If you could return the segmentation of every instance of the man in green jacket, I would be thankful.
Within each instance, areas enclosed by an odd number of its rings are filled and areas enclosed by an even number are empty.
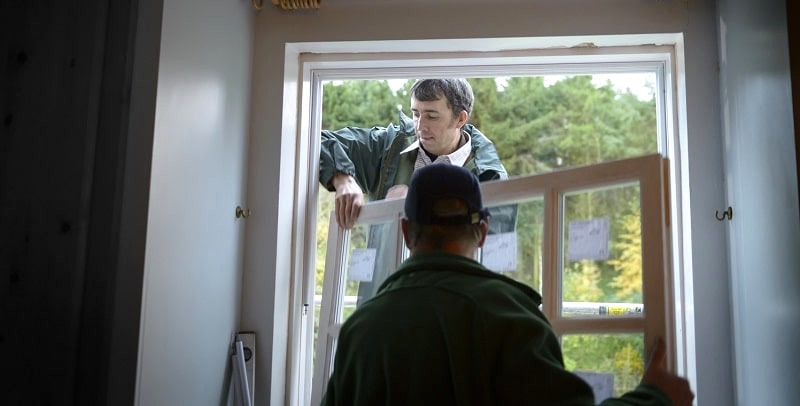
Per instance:
[[[474,95],[470,84],[464,78],[419,79],[410,88],[412,120],[400,111],[398,124],[369,128],[347,127],[336,131],[322,130],[319,178],[322,185],[330,191],[335,191],[335,215],[339,226],[348,230],[352,227],[364,203],[364,194],[370,201],[404,197],[412,174],[415,170],[433,163],[444,163],[465,167],[483,181],[506,179],[508,175],[499,158],[493,143],[468,121],[474,105]],[[390,259],[385,253],[391,251],[385,248],[398,233],[394,225],[381,224],[369,226],[368,247],[376,249],[376,264],[371,281],[364,281],[359,284],[359,303],[372,297],[380,284],[388,276]],[[494,219],[490,234],[512,232],[516,229],[516,205],[506,205],[489,209]]]
[[[489,229],[489,215],[483,207],[478,180],[465,169],[449,165],[431,165],[416,171],[411,180],[405,203],[405,217],[401,223],[404,239],[412,254],[381,286],[376,296],[359,307],[342,326],[338,340],[332,375],[327,384],[323,405],[595,405],[592,388],[579,377],[565,370],[558,339],[539,307],[542,297],[531,288],[487,269],[473,259],[476,249],[482,246]],[[659,340],[639,386],[621,397],[604,400],[600,405],[690,405],[694,397],[687,381],[663,370],[664,344]]]
[[[472,125],[467,123],[473,107],[474,97],[471,87],[464,78],[420,79],[410,89],[413,121],[400,111],[399,124],[390,124],[386,127],[377,126],[370,128],[346,127],[336,131],[322,130],[319,177],[320,182],[327,190],[336,192],[335,211],[339,226],[347,229],[351,228],[364,202],[364,194],[371,201],[405,196],[406,186],[414,170],[432,163],[442,162],[467,168],[482,181],[505,179],[509,176],[499,158],[493,143]],[[512,211],[493,211],[496,228],[503,224],[506,232],[513,230],[516,212],[511,206]]]

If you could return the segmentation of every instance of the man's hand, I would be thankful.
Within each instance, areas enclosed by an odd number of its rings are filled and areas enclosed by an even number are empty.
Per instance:
[[[336,219],[339,226],[345,229],[351,229],[359,214],[364,202],[363,192],[352,176],[342,173],[338,173],[332,178],[331,183],[335,189],[335,209]]]
[[[666,346],[662,338],[658,338],[654,350],[648,362],[642,379],[642,383],[655,386],[665,392],[675,406],[690,406],[695,396],[687,380],[669,372],[664,367],[664,363],[666,352]]]

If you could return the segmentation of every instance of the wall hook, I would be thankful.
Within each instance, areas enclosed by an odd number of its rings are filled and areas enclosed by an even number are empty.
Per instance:
[[[722,221],[726,219],[729,221],[732,220],[733,212],[732,207],[729,206],[726,211],[725,211],[720,215],[719,211],[715,211],[715,217],[718,221]]]
[[[235,213],[236,218],[246,218],[250,216],[251,214],[251,210],[247,209],[247,210],[242,209],[242,207],[237,205]]]

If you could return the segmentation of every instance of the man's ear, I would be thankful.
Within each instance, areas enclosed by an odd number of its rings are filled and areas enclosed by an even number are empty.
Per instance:
[[[459,114],[457,118],[457,126],[458,128],[462,128],[467,122],[469,117],[469,114],[465,111],[467,110],[462,110]]]
[[[411,249],[412,247],[410,240],[408,229],[408,220],[404,218],[402,219],[401,220],[401,228],[405,244],[408,249]]]
[[[487,234],[488,236],[489,224],[489,219],[488,217],[480,221],[479,226],[480,234],[480,238],[478,242],[478,247],[483,247]]]

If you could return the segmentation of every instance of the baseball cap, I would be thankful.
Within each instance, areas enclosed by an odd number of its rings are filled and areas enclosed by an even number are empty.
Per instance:
[[[481,220],[488,217],[488,212],[483,206],[479,182],[476,176],[463,167],[442,163],[425,166],[413,172],[405,202],[405,215],[408,220],[423,224],[476,224]],[[437,204],[444,198],[460,200],[464,205],[447,205]]]

